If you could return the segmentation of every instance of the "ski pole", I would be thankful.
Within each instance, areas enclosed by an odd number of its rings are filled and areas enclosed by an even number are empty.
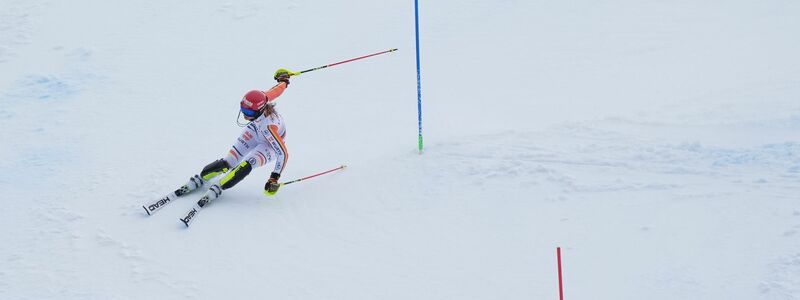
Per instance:
[[[293,183],[294,183],[308,179],[319,176],[329,173],[339,170],[343,169],[347,166],[346,165],[342,165],[338,167],[330,170],[319,173],[305,177],[286,182],[282,183],[280,183],[281,186],[286,185]]]
[[[300,74],[317,70],[322,69],[333,66],[366,58],[382,54],[393,52],[399,50],[395,48],[396,49],[391,49],[389,50],[371,54],[351,59],[326,65],[306,70],[292,73],[291,75],[295,76]]]

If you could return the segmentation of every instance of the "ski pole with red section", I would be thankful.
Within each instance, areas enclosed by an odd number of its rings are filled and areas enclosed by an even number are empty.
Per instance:
[[[308,179],[323,175],[329,173],[339,170],[343,169],[347,166],[346,165],[342,165],[338,167],[330,170],[329,170],[319,173],[305,177],[282,183],[280,183],[281,186],[302,181]]]
[[[291,73],[292,76],[300,75],[300,74],[330,67],[362,59],[382,54],[393,52],[399,50],[395,48],[396,49],[391,49],[389,50],[371,54],[351,59],[322,66],[302,71],[298,72]]]

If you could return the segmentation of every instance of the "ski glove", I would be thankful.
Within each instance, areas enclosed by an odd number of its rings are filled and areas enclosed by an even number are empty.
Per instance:
[[[294,74],[290,71],[285,69],[277,69],[274,75],[274,79],[278,82],[285,82],[288,86],[289,82],[289,77]]]
[[[278,189],[279,189],[280,185],[278,181],[280,174],[272,171],[271,175],[264,188],[265,189],[264,193],[268,196],[272,196],[277,193]]]

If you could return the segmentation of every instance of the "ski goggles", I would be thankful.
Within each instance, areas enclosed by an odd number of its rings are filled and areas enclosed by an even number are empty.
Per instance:
[[[252,110],[244,107],[240,107],[242,114],[250,118],[256,118],[261,115],[261,111]]]

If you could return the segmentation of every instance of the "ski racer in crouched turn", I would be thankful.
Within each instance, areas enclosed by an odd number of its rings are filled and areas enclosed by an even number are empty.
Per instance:
[[[254,168],[262,167],[274,160],[276,164],[264,186],[264,193],[269,196],[275,195],[280,187],[278,180],[288,161],[288,153],[284,141],[286,134],[285,124],[282,117],[275,109],[275,101],[289,85],[289,76],[296,74],[284,69],[279,69],[274,73],[274,78],[278,83],[267,91],[253,90],[246,93],[240,102],[240,113],[248,122],[244,129],[231,148],[224,157],[210,163],[203,168],[199,175],[192,176],[188,182],[169,195],[154,203],[144,207],[147,213],[151,214],[176,198],[191,192],[208,183],[212,183],[208,190],[198,202],[196,207],[182,220],[187,226],[197,209],[201,208],[221,195],[223,191],[234,186],[251,173]]]

